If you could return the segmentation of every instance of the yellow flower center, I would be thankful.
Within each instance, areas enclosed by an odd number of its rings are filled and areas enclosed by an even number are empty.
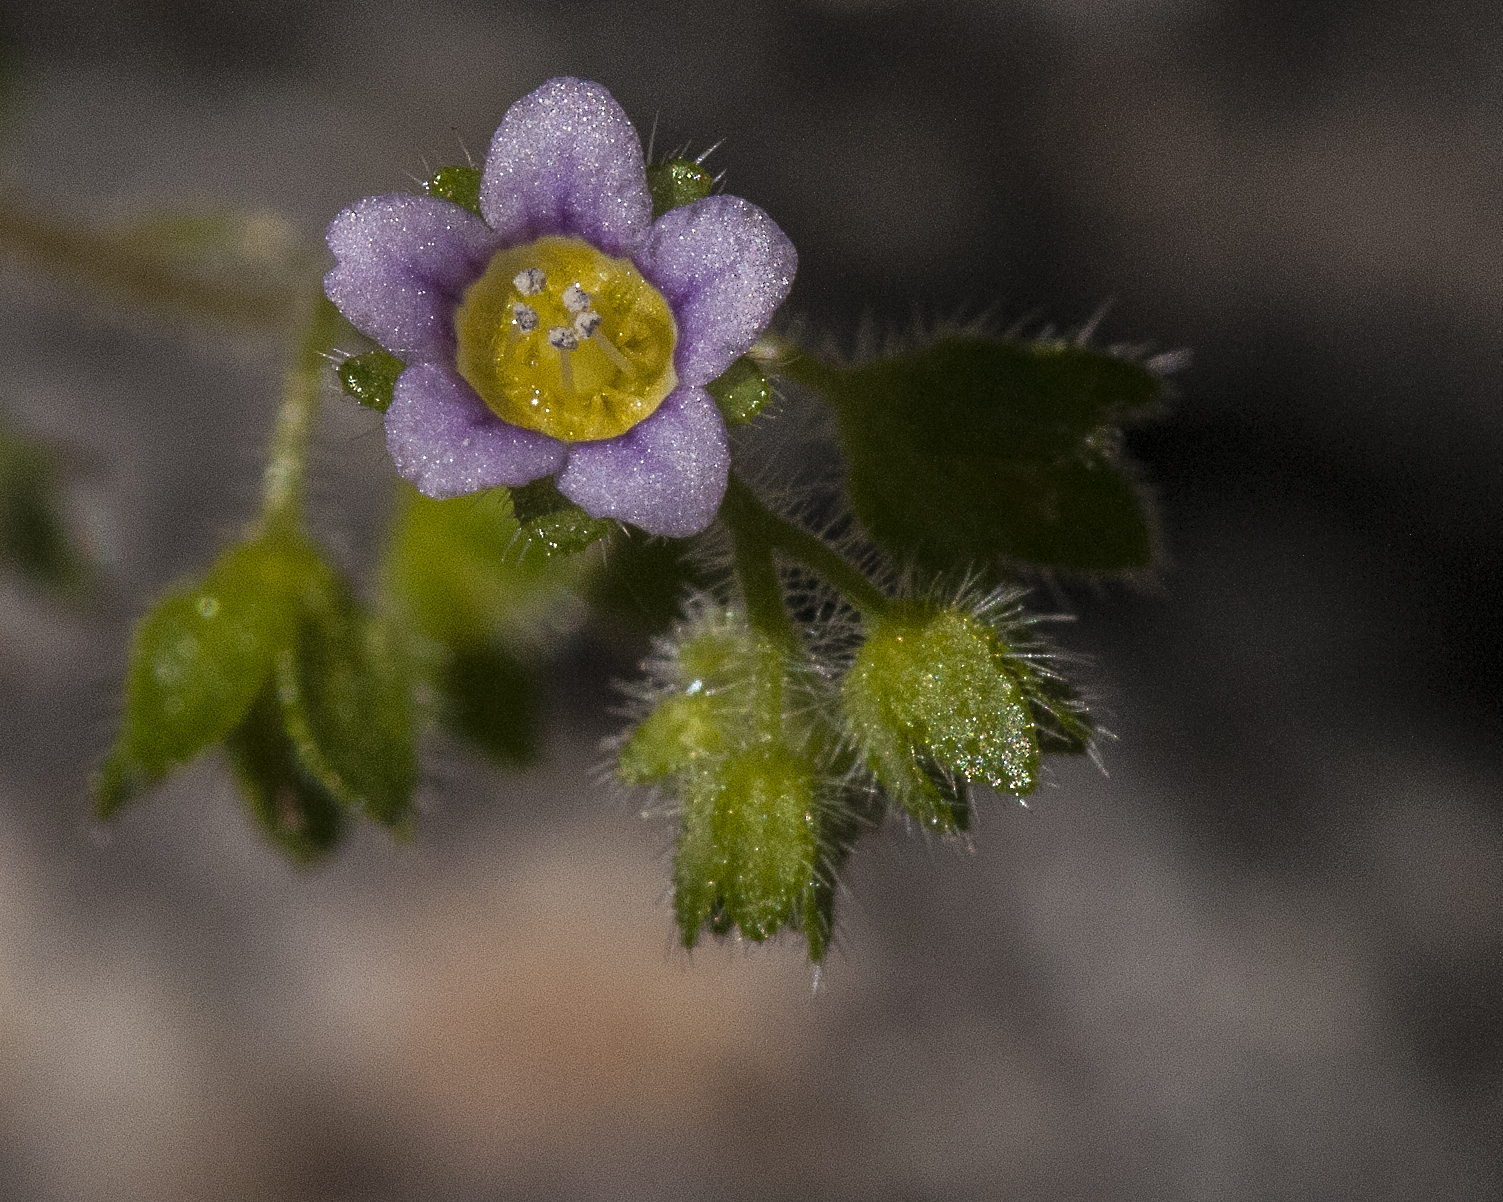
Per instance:
[[[616,438],[652,414],[678,383],[672,361],[678,329],[666,302],[629,260],[611,258],[576,237],[546,236],[531,244],[497,252],[480,278],[467,290],[456,315],[457,369],[493,412],[503,420],[568,442]]]

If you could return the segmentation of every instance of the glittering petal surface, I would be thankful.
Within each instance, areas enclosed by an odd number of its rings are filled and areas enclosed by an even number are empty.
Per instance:
[[[355,327],[392,353],[407,360],[449,361],[454,351],[453,312],[470,283],[482,273],[498,243],[493,233],[472,213],[448,202],[404,194],[391,194],[364,199],[339,213],[330,224],[326,240],[338,263],[323,280],[326,294]]]
[[[680,336],[674,362],[681,383],[707,384],[750,348],[790,290],[797,265],[797,254],[785,234],[761,209],[739,198],[715,195],[665,213],[654,225],[647,243],[636,257],[638,267],[666,298],[678,322]]]
[[[549,234],[579,236],[611,256],[628,257],[639,247],[651,225],[651,203],[642,148],[637,133],[614,98],[601,85],[562,76],[551,80],[510,107],[493,139],[484,167],[480,193],[482,214],[506,246],[519,245]]]
[[[388,448],[400,474],[430,498],[445,499],[500,485],[517,486],[559,471],[565,464],[566,446],[555,439],[504,423],[490,412],[468,386],[452,372],[435,364],[421,364],[407,368],[398,379],[385,420]]]
[[[712,522],[725,492],[730,460],[724,423],[712,397],[701,387],[680,387],[646,420],[614,440],[573,444],[569,449],[569,464],[558,480],[559,491],[595,517],[616,517],[657,535],[683,537],[699,532]]]

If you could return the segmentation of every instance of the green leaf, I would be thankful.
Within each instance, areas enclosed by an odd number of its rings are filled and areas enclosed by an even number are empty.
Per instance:
[[[482,175],[481,170],[467,166],[447,166],[439,170],[425,182],[425,191],[430,196],[449,201],[480,216],[479,194]]]
[[[0,425],[0,558],[11,563],[28,579],[62,593],[78,589],[88,576],[86,561],[69,539],[58,505],[58,468],[55,456],[45,448],[26,440]]]
[[[274,689],[268,688],[258,697],[240,725],[225,740],[229,763],[250,812],[261,830],[294,859],[305,864],[323,858],[340,842],[346,827],[345,807],[303,768],[284,727],[282,709]]]
[[[1116,573],[1147,567],[1157,544],[1149,509],[1119,449],[1119,425],[1153,415],[1162,395],[1160,379],[1140,365],[1066,342],[1003,342],[972,338],[947,338],[927,347],[849,370],[818,368],[793,373],[822,392],[834,404],[849,471],[849,494],[856,515],[875,540],[897,558],[942,575],[987,568],[999,561],[1088,573]]]
[[[772,390],[769,381],[756,362],[748,356],[741,356],[724,373],[706,386],[716,401],[728,425],[748,424],[772,399]]]
[[[530,670],[503,648],[494,645],[455,651],[438,678],[445,699],[440,714],[447,728],[502,764],[522,767],[537,759],[540,721],[538,684]]]
[[[608,547],[604,566],[589,592],[589,599],[597,612],[631,624],[649,635],[665,632],[679,615],[682,599],[691,588],[708,588],[713,576],[692,559],[683,540],[658,538],[630,528],[616,533]]]
[[[342,589],[335,592],[327,604],[306,610],[294,646],[278,652],[275,671],[276,689],[285,728],[301,771],[328,794],[346,806],[362,808],[369,817],[385,825],[399,827],[408,824],[417,775],[411,670],[386,623],[363,613]]]
[[[675,158],[647,165],[647,179],[653,203],[653,221],[671,209],[692,203],[709,195],[715,181],[714,176],[699,163],[689,159]]]
[[[521,536],[510,496],[505,488],[438,502],[405,487],[386,562],[388,585],[422,634],[453,649],[484,648],[496,642],[524,641],[549,625],[569,591],[583,580],[589,565],[573,557],[515,556],[515,548]]]
[[[187,761],[234,730],[271,677],[276,656],[296,639],[299,615],[308,603],[318,603],[329,587],[331,575],[314,550],[304,543],[256,541],[234,547],[219,558],[199,584],[170,593],[140,621],[133,637],[125,689],[125,709],[120,736],[102,772],[97,792],[98,811],[105,816],[178,764]]]
[[[345,359],[338,367],[337,374],[344,391],[363,405],[383,413],[389,408],[393,398],[395,383],[405,367],[404,362],[383,350],[379,349]]]

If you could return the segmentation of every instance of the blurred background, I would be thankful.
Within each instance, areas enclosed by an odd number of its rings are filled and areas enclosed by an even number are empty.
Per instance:
[[[70,448],[69,503],[108,580],[92,606],[63,606],[8,578],[0,587],[0,1197],[20,1199],[1033,1199],[1493,1198],[1503,1189],[1503,747],[1497,684],[1503,680],[1503,9],[1482,0],[1022,0],[457,3],[7,0],[0,24],[22,67],[0,148],[6,190],[87,225],[182,205],[264,210],[314,246],[335,210],[483,149],[508,104],[555,73],[601,79],[661,148],[726,140],[711,161],[790,233],[802,257],[791,309],[838,339],[956,314],[1080,324],[1111,299],[1102,338],[1195,350],[1172,418],[1129,437],[1159,491],[1169,559],[1156,582],[1039,594],[1080,615],[1062,641],[1092,658],[1112,731],[1105,767],[1067,763],[1029,803],[983,799],[970,848],[891,828],[862,842],[846,876],[838,941],[816,989],[799,944],[676,951],[666,893],[671,832],[593,783],[621,654],[587,645],[565,656],[551,683],[549,752],[540,768],[508,776],[435,742],[414,843],[367,829],[327,867],[298,871],[261,843],[212,756],[104,831],[89,822],[85,779],[109,743],[130,622],[168,582],[206,563],[252,514],[285,342],[121,315],[8,260],[0,264],[0,404],[16,427]],[[316,495],[319,531],[352,570],[369,569],[392,478],[373,414],[331,402],[323,416]]]

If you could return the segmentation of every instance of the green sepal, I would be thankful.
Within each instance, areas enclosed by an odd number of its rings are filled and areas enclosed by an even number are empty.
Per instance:
[[[772,388],[766,376],[756,362],[748,356],[741,356],[720,376],[705,386],[716,401],[727,424],[732,426],[746,424],[753,420],[772,398]]]
[[[479,169],[467,166],[454,165],[443,167],[436,172],[423,184],[427,195],[448,201],[468,210],[480,216],[480,202],[479,197],[482,173]]]
[[[689,785],[675,851],[674,907],[683,943],[692,948],[705,927],[718,936],[738,927],[743,937],[761,942],[790,924],[815,931],[810,943],[810,958],[819,960],[828,941],[829,916],[820,917],[817,878],[819,863],[815,772],[810,762],[785,748],[766,743],[732,755],[716,771]]]
[[[258,540],[236,546],[222,555],[199,583],[167,594],[138,624],[132,640],[121,732],[96,784],[96,807],[102,817],[234,730],[271,678],[277,655],[295,641],[302,608],[322,599],[332,576],[312,547],[300,541]]]
[[[552,477],[543,477],[511,492],[515,515],[520,528],[518,537],[507,550],[507,558],[512,561],[574,555],[607,536],[619,527],[610,520],[593,518],[558,492]]]
[[[446,728],[501,764],[520,767],[531,763],[537,758],[540,732],[540,690],[533,673],[519,660],[497,644],[454,650],[438,672],[437,681],[442,694],[440,718]]]
[[[681,157],[647,165],[647,180],[652,199],[654,221],[670,210],[704,198],[710,194],[716,178],[700,164]]]
[[[58,501],[58,466],[56,458],[47,448],[24,439],[0,424],[0,559],[14,565],[26,578],[46,588],[65,593],[78,590],[88,579],[87,563],[69,538]]]
[[[729,915],[746,938],[761,942],[789,923],[814,873],[818,851],[815,812],[815,781],[811,763],[774,744],[755,748],[732,758],[724,770],[724,783],[714,811],[712,827],[716,844],[725,851],[726,868],[723,889]]]
[[[387,622],[363,613],[342,587],[332,591],[326,604],[309,608],[304,614],[295,646],[279,651],[275,667],[276,692],[288,738],[301,771],[329,796],[387,826],[401,828],[410,824],[412,795],[418,778],[410,665]]]
[[[618,755],[616,773],[621,782],[632,785],[661,784],[677,778],[686,778],[713,767],[727,749],[730,733],[727,729],[728,708],[724,700],[705,692],[667,697],[637,726],[623,744]]]
[[[1018,665],[1014,663],[1015,674],[1023,691],[1034,724],[1041,754],[1085,754],[1090,751],[1095,732],[1094,722],[1075,689],[1067,680],[1029,664]]]
[[[283,712],[273,687],[260,694],[239,726],[225,740],[227,758],[248,809],[259,828],[297,862],[310,863],[323,858],[338,845],[346,829],[346,808],[303,768],[284,727]]]
[[[1009,342],[956,337],[853,369],[790,370],[833,402],[848,466],[849,495],[855,514],[874,539],[894,557],[940,575],[990,568],[999,561],[1094,574],[1125,572],[1150,566],[1157,541],[1151,514],[1133,472],[1120,455],[1120,425],[1153,415],[1163,395],[1160,379],[1145,366],[1067,342]]]
[[[337,374],[344,392],[365,406],[384,414],[392,402],[396,381],[405,368],[403,361],[383,350],[378,349],[345,359],[338,367]]]
[[[849,734],[866,765],[889,796],[924,826],[941,834],[965,830],[970,820],[964,783],[973,781],[1023,796],[1037,786],[1039,747],[1028,702],[1005,644],[989,625],[967,613],[921,603],[900,606],[874,626],[842,683],[842,704]]]
[[[675,916],[683,946],[693,948],[707,925],[717,935],[727,934],[733,925],[725,899],[726,856],[715,838],[713,823],[718,786],[706,780],[702,787],[687,789],[675,847],[673,878]]]

